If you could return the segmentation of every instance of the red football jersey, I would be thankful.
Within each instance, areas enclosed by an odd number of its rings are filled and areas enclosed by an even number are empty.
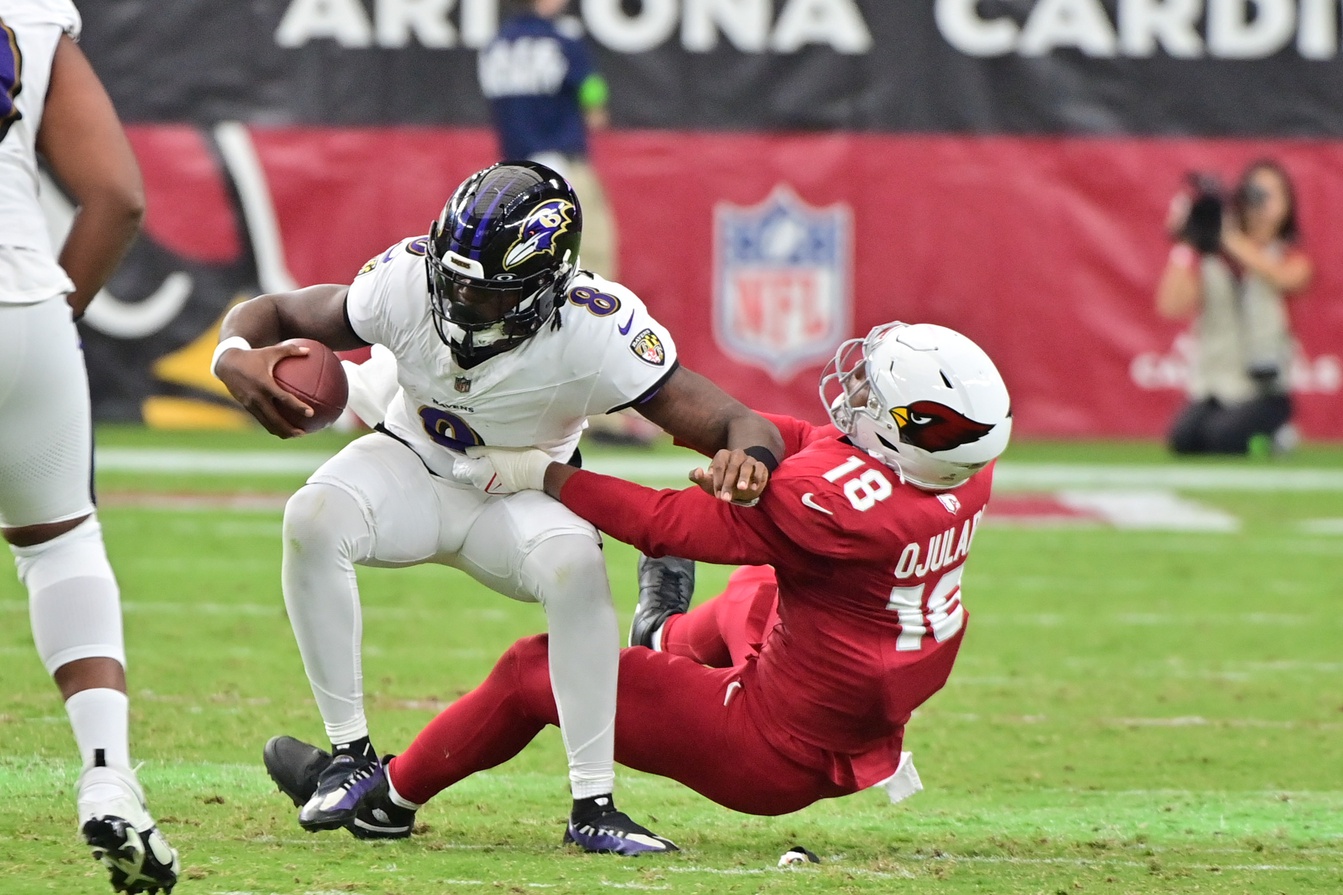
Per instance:
[[[960,602],[960,575],[990,493],[992,466],[951,492],[928,492],[903,483],[897,472],[845,440],[833,427],[818,427],[785,417],[774,417],[790,453],[775,472],[756,507],[736,507],[695,489],[659,491],[591,473],[576,473],[561,494],[564,503],[608,533],[654,556],[675,555],[713,563],[772,565],[777,572],[779,623],[765,638],[754,666],[745,670],[750,712],[776,745],[808,765],[828,759],[835,782],[863,787],[894,773],[904,724],[912,711],[943,685],[953,663],[967,615]]]

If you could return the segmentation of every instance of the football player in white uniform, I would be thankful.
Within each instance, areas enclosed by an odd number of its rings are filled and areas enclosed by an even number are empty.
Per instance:
[[[95,856],[109,868],[114,888],[130,892],[171,890],[177,879],[178,857],[155,826],[130,763],[124,648],[119,590],[105,550],[91,490],[91,429],[88,379],[75,322],[118,265],[136,235],[145,206],[140,173],[113,106],[77,44],[81,18],[70,0],[0,0],[0,531],[16,558],[19,577],[28,591],[32,634],[39,655],[61,692],[83,762],[76,800],[80,830]],[[80,208],[57,256],[38,199],[39,153]]]
[[[273,433],[285,437],[302,434],[278,415],[277,403],[304,406],[273,382],[275,362],[299,349],[277,343],[296,336],[316,339],[339,351],[376,343],[395,356],[398,388],[377,431],[355,441],[318,469],[285,507],[282,577],[285,602],[335,758],[314,763],[307,786],[282,788],[300,808],[299,823],[308,830],[347,828],[364,839],[409,836],[414,808],[388,801],[373,810],[357,807],[381,766],[365,719],[360,656],[361,617],[354,565],[403,566],[432,562],[459,568],[508,597],[544,605],[550,637],[550,665],[574,800],[565,839],[591,851],[656,852],[675,848],[615,809],[613,755],[619,631],[598,534],[591,525],[542,493],[489,495],[454,476],[454,464],[474,448],[540,448],[557,461],[575,463],[585,417],[632,407],[686,444],[708,454],[723,452],[719,485],[724,499],[750,499],[759,493],[783,448],[778,428],[678,362],[674,341],[629,289],[577,268],[582,221],[578,198],[563,177],[535,162],[498,164],[472,175],[453,194],[427,236],[403,240],[366,264],[350,286],[322,285],[253,299],[236,307],[224,321],[214,369],[233,395]],[[266,745],[267,767],[284,767],[293,738],[279,736]]]

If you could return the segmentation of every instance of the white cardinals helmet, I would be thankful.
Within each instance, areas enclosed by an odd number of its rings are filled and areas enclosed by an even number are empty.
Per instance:
[[[905,480],[926,490],[946,490],[959,486],[1003,452],[1009,440],[1012,424],[1010,399],[1001,375],[985,352],[966,336],[940,325],[894,322],[873,328],[865,338],[845,341],[824,369],[819,392],[834,424],[857,445],[898,471]]]

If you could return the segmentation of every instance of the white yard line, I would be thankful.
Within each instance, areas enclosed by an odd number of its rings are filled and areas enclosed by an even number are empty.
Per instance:
[[[1077,488],[1268,491],[1343,491],[1343,469],[1291,469],[1238,466],[1132,465],[1006,462],[999,464],[994,483],[1000,489],[1025,491]],[[109,447],[96,451],[97,468],[108,471],[135,471],[213,475],[264,474],[306,474],[316,469],[330,455],[310,450],[226,451]],[[596,471],[637,480],[680,482],[700,458],[688,453],[683,456],[604,456],[587,458],[586,466]]]
[[[1079,513],[1056,517],[1006,512],[988,517],[994,525],[1079,528],[1101,526],[1112,529],[1136,531],[1157,530],[1226,533],[1240,530],[1240,518],[1175,493],[1186,490],[1217,489],[1239,491],[1343,491],[1343,470],[1273,469],[1234,467],[1204,468],[1068,464],[1004,464],[999,469],[994,482],[1000,492],[1053,492],[1058,503]],[[327,455],[309,451],[260,451],[242,452],[107,448],[98,453],[97,464],[101,470],[189,474],[202,477],[254,474],[306,475],[320,465]],[[213,513],[221,510],[277,516],[283,509],[286,493],[255,494],[165,493],[113,491],[104,495],[105,506],[181,512]],[[699,458],[688,453],[678,456],[612,456],[591,458],[590,469],[657,486],[684,486],[686,473]],[[1294,529],[1309,536],[1343,535],[1343,519],[1329,518],[1299,522]]]
[[[972,864],[1093,868],[1117,867],[1151,868],[1153,859],[1145,860],[1109,858],[992,856],[941,853],[934,855],[911,855],[902,859],[912,864]],[[772,867],[752,868],[719,868],[690,865],[659,867],[658,873],[725,877],[759,876],[798,873],[823,873],[830,868],[839,875],[882,880],[907,880],[918,878],[910,870],[878,871],[848,866],[841,860],[827,860],[823,857],[823,864],[783,868]],[[1203,861],[1173,861],[1161,856],[1159,861],[1162,872],[1184,871],[1258,873],[1299,872],[1317,872],[1336,873],[1338,867],[1329,865],[1233,864]],[[506,880],[451,879],[434,881],[441,886],[508,885]],[[604,879],[599,884],[605,888],[643,890],[668,890],[672,886],[613,882]],[[278,895],[271,890],[210,890],[210,895]],[[295,895],[358,895],[357,890],[337,892],[329,890],[294,890]],[[552,888],[556,884],[536,883],[520,883],[530,888]]]
[[[1270,469],[1245,466],[1208,467],[1114,465],[1015,463],[1004,461],[996,468],[994,484],[997,489],[1033,491],[1053,489],[1084,488],[1199,490],[1266,491],[1343,491],[1343,470],[1327,469]]]
[[[189,473],[205,476],[215,475],[228,476],[243,474],[306,474],[314,470],[330,457],[327,453],[301,450],[285,451],[215,451],[105,447],[95,451],[95,465],[99,470],[129,472]]]
[[[1306,520],[1300,523],[1300,528],[1304,533],[1318,535],[1343,535],[1343,518],[1323,518],[1319,519]]]
[[[1126,866],[1148,868],[1152,861],[1145,861],[1059,857],[1055,858],[1032,858],[1026,857],[942,854],[935,856],[911,859],[933,862],[998,864],[1019,865],[1058,865],[1084,867]],[[1338,873],[1337,866],[1309,865],[1242,864],[1226,864],[1194,861],[1172,862],[1163,858],[1160,862],[1161,870],[1190,869],[1247,872],[1290,872],[1305,871]]]
[[[1240,520],[1236,517],[1168,491],[1148,488],[1116,490],[1071,489],[1060,491],[1056,496],[1062,504],[1072,509],[1094,513],[1116,528],[1139,530],[1154,530],[1233,532],[1240,528]]]
[[[1085,624],[1112,627],[1192,626],[1196,624],[1241,627],[1286,626],[1335,626],[1340,620],[1335,616],[1283,613],[1227,613],[1210,616],[1184,613],[1146,614],[1113,612],[1088,614],[1085,618]],[[122,607],[128,613],[141,613],[271,617],[283,612],[283,605],[278,596],[274,603],[237,603],[123,600]],[[1084,623],[1079,617],[1048,613],[977,615],[975,621],[978,626],[1058,627]],[[1342,667],[1339,663],[1283,661],[1257,664],[1209,660],[1219,671],[1276,672],[1318,671],[1323,674],[1334,674]],[[445,613],[435,606],[411,607],[377,604],[364,606],[364,616],[385,619],[413,620],[440,618]],[[453,617],[493,623],[510,619],[510,610],[501,608],[510,604],[501,603],[500,608],[472,607],[453,610]],[[0,615],[28,613],[26,601],[0,602]],[[1199,663],[1185,661],[1182,668],[1197,668]],[[1073,664],[1090,665],[1096,663],[1075,659]]]
[[[1099,717],[1086,720],[1108,727],[1129,728],[1149,727],[1156,728],[1205,727],[1217,728],[1328,731],[1343,730],[1343,722],[1236,718],[1207,718],[1200,716],[1174,716],[1170,717]],[[984,722],[1000,725],[1030,725],[1051,723],[1050,717],[1042,714],[1008,715],[984,715],[972,712],[935,712],[938,719],[974,724]]]

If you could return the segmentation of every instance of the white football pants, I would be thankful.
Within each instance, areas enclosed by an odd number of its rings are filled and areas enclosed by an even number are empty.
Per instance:
[[[25,305],[0,304],[0,527],[15,527],[73,519],[92,513],[91,480],[91,411],[85,363],[71,311],[62,294],[44,301]]]
[[[282,582],[285,601],[311,686],[332,742],[347,742],[369,733],[363,707],[361,607],[354,566],[399,567],[431,562],[458,568],[505,596],[544,605],[550,636],[550,668],[575,799],[612,791],[616,684],[620,638],[599,536],[592,526],[540,491],[495,497],[429,473],[414,451],[387,435],[375,433],[356,440],[323,465],[290,500],[285,509]]]

